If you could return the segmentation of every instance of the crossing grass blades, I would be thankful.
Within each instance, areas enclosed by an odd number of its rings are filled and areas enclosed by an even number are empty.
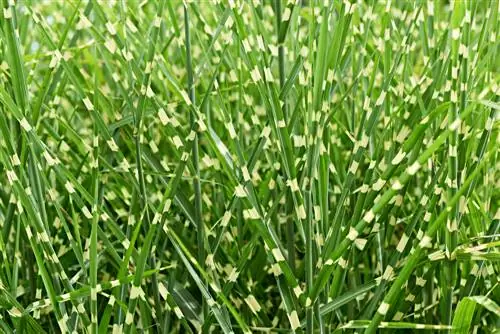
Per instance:
[[[498,118],[499,100],[499,1],[409,1],[225,0],[203,1],[72,0],[62,1],[2,0],[0,43],[0,333],[324,333],[493,332],[500,327],[499,206]]]

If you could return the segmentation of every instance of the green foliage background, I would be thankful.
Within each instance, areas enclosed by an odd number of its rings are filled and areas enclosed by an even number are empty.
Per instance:
[[[0,43],[0,333],[137,333],[364,332],[493,332],[499,328],[499,201],[498,134],[499,84],[498,1],[309,1],[303,0],[127,1],[20,1],[2,0]]]

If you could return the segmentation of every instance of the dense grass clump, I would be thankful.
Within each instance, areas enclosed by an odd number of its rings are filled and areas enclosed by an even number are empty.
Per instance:
[[[1,0],[0,24],[0,333],[168,333],[337,332],[392,333],[423,332],[486,333],[500,328],[500,252],[498,138],[499,81],[499,0],[462,1],[246,0],[183,1],[91,0],[42,1],[32,0]]]

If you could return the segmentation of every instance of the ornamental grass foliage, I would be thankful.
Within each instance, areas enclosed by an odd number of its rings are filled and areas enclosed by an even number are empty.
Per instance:
[[[410,1],[224,0],[204,1],[70,0],[64,1],[2,0],[0,43],[0,333],[250,333],[263,332],[324,333],[493,332],[500,327],[498,146],[499,72],[499,1]]]

